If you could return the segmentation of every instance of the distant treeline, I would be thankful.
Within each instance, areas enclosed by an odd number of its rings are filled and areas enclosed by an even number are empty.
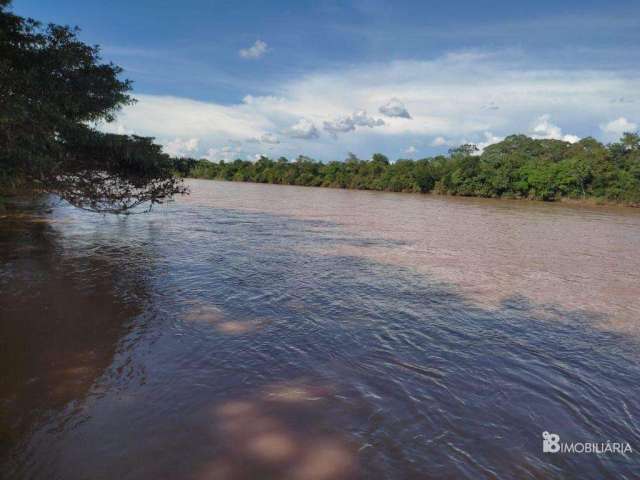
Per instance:
[[[243,160],[214,163],[206,160],[176,159],[176,169],[181,175],[196,178],[263,183],[401,192],[429,192],[466,196],[524,198],[546,200],[554,200],[565,197],[578,199],[591,198],[640,206],[640,135],[626,132],[619,142],[605,145],[590,137],[573,144],[559,140],[533,139],[523,135],[514,135],[488,147],[480,155],[475,145],[464,145],[450,150],[449,154],[416,160],[400,159],[392,163],[383,154],[374,154],[371,160],[361,160],[351,153],[345,161],[320,162],[302,155],[292,162],[283,157],[275,160],[263,157],[254,162]]]

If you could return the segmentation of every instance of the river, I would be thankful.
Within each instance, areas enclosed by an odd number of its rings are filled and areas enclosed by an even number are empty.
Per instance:
[[[491,479],[636,478],[640,468],[640,210],[517,201],[476,199],[190,180],[191,195],[154,209],[150,214],[115,217],[92,214],[58,203],[47,209],[8,211],[0,220],[0,477],[15,479],[257,479],[446,478]],[[542,432],[558,433],[562,442],[626,442],[633,451],[625,453],[542,453]]]

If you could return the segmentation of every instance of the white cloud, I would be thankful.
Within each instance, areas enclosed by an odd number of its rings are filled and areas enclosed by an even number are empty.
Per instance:
[[[416,147],[412,145],[405,149],[404,152],[406,155],[413,156],[417,151]]]
[[[104,127],[107,131],[120,130],[165,139],[199,138],[204,151],[252,138],[259,139],[267,132],[279,132],[278,154],[296,156],[301,153],[326,160],[344,157],[344,151],[354,151],[364,158],[376,151],[401,151],[419,138],[433,139],[431,147],[459,145],[458,139],[475,139],[475,143],[486,142],[485,131],[497,137],[513,133],[528,132],[540,138],[576,139],[578,134],[590,134],[606,119],[635,119],[638,114],[640,74],[636,72],[565,70],[541,70],[523,67],[521,58],[509,51],[478,55],[453,54],[427,61],[403,61],[356,65],[352,68],[318,71],[270,87],[277,95],[248,95],[239,103],[225,105],[167,96],[137,95],[138,103],[123,109],[117,121]],[[404,102],[411,106],[412,122],[400,117],[385,117],[383,121],[358,112],[362,110],[377,111],[400,91]],[[327,135],[321,136],[318,127],[328,123],[328,132],[351,132],[335,142]],[[242,155],[259,153],[247,143]],[[612,103],[611,98],[623,98],[630,101]],[[500,106],[499,110],[485,107],[493,103]],[[568,136],[558,125],[577,135]],[[609,135],[602,127],[602,137]]]
[[[266,133],[262,135],[260,139],[262,143],[273,144],[278,144],[281,142],[280,141],[276,135],[272,133]]]
[[[607,134],[620,138],[624,133],[629,132],[634,132],[638,129],[638,125],[624,117],[620,117],[600,126],[601,130]]]
[[[570,134],[563,134],[561,128],[551,122],[551,116],[548,114],[543,114],[536,119],[531,130],[532,132],[532,138],[545,139],[551,139],[562,140],[571,143],[575,143],[579,141],[580,137]]]
[[[478,154],[481,154],[485,148],[491,145],[503,141],[504,137],[497,136],[490,132],[484,132],[484,136],[485,138],[483,142],[477,143],[478,150]]]
[[[385,124],[384,120],[380,119],[376,119],[372,117],[368,116],[366,110],[358,110],[351,115],[351,118],[355,126],[363,126],[372,128],[373,127],[386,125]]]
[[[442,136],[438,136],[431,142],[431,146],[436,147],[449,146],[451,145],[449,141]]]
[[[484,131],[481,136],[474,135],[472,139],[465,137],[460,137],[456,139],[448,139],[442,136],[435,137],[430,145],[433,147],[455,147],[466,144],[472,144],[477,146],[478,148],[477,154],[481,154],[486,147],[504,140],[504,137],[495,135],[489,131]]]
[[[136,133],[131,130],[124,125],[119,121],[117,120],[109,124],[107,124],[108,128],[104,128],[104,126],[99,123],[92,125],[99,128],[102,126],[104,130],[108,131],[115,134],[122,135],[131,135]]]
[[[482,153],[487,146],[503,141],[504,137],[496,135],[489,131],[485,131],[480,135],[473,135],[470,137],[458,137],[454,139],[448,139],[442,136],[435,137],[430,145],[433,147],[448,147],[453,148],[462,145],[469,144],[476,145],[479,150],[475,153],[479,155]]]
[[[481,107],[484,110],[498,110],[501,108],[493,101],[491,101]]]
[[[386,116],[391,117],[396,117],[408,119],[411,119],[411,116],[403,103],[398,99],[394,97],[387,102],[379,108],[379,112]]]
[[[324,130],[328,131],[330,134],[335,135],[340,132],[340,133],[344,133],[355,130],[355,125],[352,120],[349,116],[344,116],[331,121],[324,121]]]
[[[163,151],[168,154],[174,156],[180,157],[181,156],[186,156],[195,152],[198,148],[199,142],[199,138],[192,138],[184,140],[177,138],[164,144],[163,145]]]
[[[242,148],[238,145],[226,145],[220,148],[209,148],[206,153],[205,158],[211,161],[215,161],[224,160],[226,161],[233,160],[240,157],[242,153]]]
[[[378,126],[386,125],[383,119],[376,119],[368,115],[365,110],[358,110],[348,116],[343,116],[331,121],[325,121],[323,125],[324,130],[325,130],[335,137],[339,133],[344,133],[354,131],[358,125],[360,126],[372,128]]]
[[[319,133],[317,129],[313,123],[308,120],[303,118],[293,125],[286,129],[285,133],[290,137],[296,139],[315,139],[319,137]]]
[[[239,50],[239,54],[242,58],[249,59],[258,59],[264,56],[268,51],[268,47],[267,43],[258,39],[252,46],[245,49]]]
[[[258,137],[252,137],[245,140],[243,142],[258,144],[258,143],[269,144],[275,145],[280,143],[278,136],[272,133],[266,133]]]
[[[141,135],[148,135],[160,138],[191,138],[196,137],[203,141],[207,137],[215,136],[218,140],[231,138],[240,140],[249,136],[259,137],[265,131],[272,130],[273,123],[264,115],[257,116],[255,108],[244,104],[228,106],[176,97],[148,95],[136,95],[137,103],[132,106],[124,108],[118,118],[118,124]],[[104,130],[113,131],[112,124],[107,124]]]

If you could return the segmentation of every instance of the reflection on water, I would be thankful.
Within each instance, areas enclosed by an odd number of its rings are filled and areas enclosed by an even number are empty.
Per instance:
[[[222,454],[197,473],[196,478],[278,478],[327,480],[337,478],[355,478],[357,472],[355,448],[344,441],[340,436],[324,433],[318,424],[318,411],[327,407],[323,405],[329,397],[330,389],[314,386],[308,386],[299,381],[294,383],[277,384],[270,386],[250,400],[234,400],[223,403],[215,409],[213,422],[218,438],[217,442],[223,445]]]
[[[117,250],[108,254],[63,254],[64,247],[58,240],[59,234],[45,217],[29,216],[6,216],[0,226],[1,304],[0,340],[1,344],[0,361],[3,366],[0,387],[3,414],[0,429],[5,444],[16,439],[52,409],[75,409],[74,401],[82,399],[90,390],[95,381],[112,363],[116,348],[130,321],[142,312],[146,290],[137,273],[120,268],[117,262],[110,261],[109,256],[137,255],[135,249]]]
[[[427,197],[195,181],[192,196],[147,215],[124,218],[100,217],[62,206],[38,216],[8,216],[0,220],[0,379],[1,430],[0,477],[40,479],[270,478],[311,479],[374,478],[632,478],[640,468],[640,402],[636,392],[640,376],[640,344],[637,335],[640,214],[634,211],[441,199]],[[541,432],[558,432],[564,441],[627,441],[634,449],[633,455],[543,455]]]
[[[229,319],[226,319],[220,309],[206,305],[199,305],[186,313],[184,317],[185,321],[206,323],[220,332],[230,334],[241,334],[254,331],[261,327],[263,321],[256,319],[245,319],[241,321]]]

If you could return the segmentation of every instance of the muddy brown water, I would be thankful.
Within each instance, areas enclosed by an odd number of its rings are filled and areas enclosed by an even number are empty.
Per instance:
[[[2,213],[0,225],[0,477],[15,479],[166,479],[521,478],[637,478],[640,463],[640,209],[593,207],[189,180],[192,194],[143,216],[103,217],[55,203],[51,212],[24,209]],[[631,453],[542,453],[542,431],[558,433],[563,442],[629,442]]]

